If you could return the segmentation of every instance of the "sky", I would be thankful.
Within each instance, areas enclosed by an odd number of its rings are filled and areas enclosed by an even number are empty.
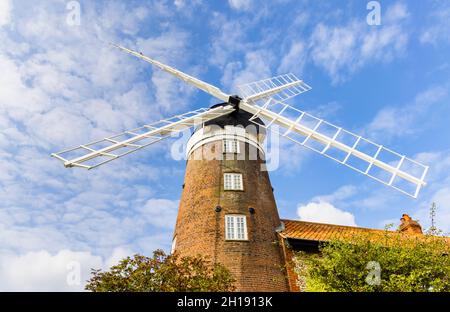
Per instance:
[[[361,135],[430,166],[426,185],[417,199],[413,199],[289,141],[281,141],[279,166],[270,172],[280,216],[285,218],[377,228],[393,223],[397,226],[402,213],[408,213],[426,229],[430,226],[429,209],[433,201],[437,204],[436,224],[446,233],[450,232],[450,57],[450,3],[446,1],[380,1],[380,25],[368,25],[368,1],[231,0],[225,1],[185,0],[139,1],[40,1],[0,0],[0,290],[33,290],[82,291],[91,268],[108,268],[122,258],[138,252],[149,256],[157,247],[169,251],[183,182],[185,161],[172,159],[170,139],[94,170],[66,169],[49,154],[180,113],[215,104],[216,100],[137,59],[108,46],[105,42],[115,42],[139,51],[230,92],[240,84],[291,72],[302,78],[313,89],[295,98],[294,106]]]

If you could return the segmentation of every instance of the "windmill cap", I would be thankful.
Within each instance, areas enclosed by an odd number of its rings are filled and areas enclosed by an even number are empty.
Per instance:
[[[265,134],[265,128],[258,125],[259,124],[264,125],[263,121],[259,118],[255,118],[253,123],[249,119],[254,115],[250,113],[239,109],[229,114],[219,117],[209,121],[205,122],[204,126],[212,125],[216,125],[225,128],[225,126],[240,126],[245,128],[250,125],[255,126],[258,133]],[[229,105],[229,103],[223,103],[215,104],[209,108],[216,108],[222,106]]]

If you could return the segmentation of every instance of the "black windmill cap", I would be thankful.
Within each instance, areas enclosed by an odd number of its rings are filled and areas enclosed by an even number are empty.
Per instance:
[[[231,113],[214,119],[209,121],[205,122],[205,126],[211,125],[215,125],[219,126],[223,128],[226,126],[241,126],[245,128],[250,125],[254,125],[259,133],[264,133],[265,129],[257,124],[264,125],[263,121],[259,118],[254,119],[254,122],[248,120],[254,115],[250,113],[241,109],[240,109]],[[219,103],[214,105],[210,107],[210,109],[219,107],[229,105],[229,103],[225,102],[223,103]]]

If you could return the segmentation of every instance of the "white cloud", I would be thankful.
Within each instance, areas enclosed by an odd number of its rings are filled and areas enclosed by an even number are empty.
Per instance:
[[[162,228],[172,229],[174,227],[178,208],[179,200],[155,199],[149,199],[139,210],[142,214],[143,218],[146,218],[147,222],[157,227]]]
[[[308,110],[308,112],[317,117],[325,119],[330,117],[334,119],[336,119],[336,113],[341,110],[342,106],[341,104],[335,101],[332,101],[327,103],[319,105],[315,107],[312,110]]]
[[[329,74],[336,80],[339,78],[339,74],[340,69],[355,63],[356,54],[354,50],[357,44],[356,42],[357,38],[358,25],[354,24],[349,25],[346,27],[329,27],[321,23],[315,28],[311,38],[312,56],[313,61],[318,65],[324,67]]]
[[[334,224],[353,226],[356,226],[355,219],[354,215],[348,212],[339,209],[335,207],[330,203],[323,201],[317,202],[311,202],[305,205],[300,205],[297,209],[297,213],[300,218],[300,220],[305,221]]]
[[[436,2],[436,7],[432,11],[427,14],[427,22],[423,28],[419,39],[422,44],[432,44],[436,46],[440,43],[450,43],[450,9],[447,2],[443,1],[441,2]]]
[[[281,73],[298,72],[302,72],[302,70],[306,61],[306,50],[303,42],[299,41],[294,41],[289,50],[283,57],[280,65],[277,71]]]
[[[195,73],[191,72],[185,68],[184,64],[188,64],[189,54],[187,49],[190,37],[188,33],[184,31],[172,29],[155,37],[150,37],[145,39],[141,38],[137,40],[138,50],[151,57],[164,62],[170,66],[174,66],[190,74],[195,76]],[[152,76],[151,81],[154,88],[155,100],[158,106],[162,107],[165,112],[170,112],[179,111],[187,106],[189,97],[197,90],[188,85],[184,82],[156,68]],[[141,66],[150,68],[149,64],[141,62]]]
[[[119,247],[114,249],[110,255],[105,258],[95,255],[88,251],[73,251],[66,248],[55,253],[51,253],[45,250],[29,252],[17,255],[11,254],[0,254],[0,291],[84,291],[84,287],[90,276],[91,269],[107,269],[118,263],[118,261],[133,254],[130,249]]]
[[[271,53],[267,50],[256,50],[245,53],[245,63],[237,62],[232,62],[227,64],[221,81],[223,85],[227,86],[230,90],[237,91],[237,86],[247,83],[271,77],[272,76],[271,71],[270,64],[273,57]]]
[[[183,64],[189,72],[186,44],[187,32],[173,29],[144,38],[139,37],[138,31],[152,16],[152,22],[159,22],[159,16],[153,16],[155,10],[164,11],[157,3],[151,12],[144,8],[130,9],[126,5],[116,2],[101,6],[85,3],[82,12],[82,27],[67,27],[59,10],[64,8],[59,2],[47,1],[34,4],[32,11],[17,7],[17,26],[13,31],[0,28],[0,66],[2,70],[0,81],[0,234],[1,247],[0,289],[19,290],[73,290],[64,284],[65,263],[68,258],[75,259],[93,266],[103,265],[115,251],[117,257],[126,255],[116,250],[118,246],[147,254],[158,248],[168,249],[175,220],[177,205],[170,206],[171,210],[155,210],[151,212],[153,219],[148,219],[140,209],[164,186],[154,182],[159,175],[173,176],[175,171],[165,165],[155,168],[144,157],[165,153],[168,147],[163,144],[93,171],[69,170],[48,155],[61,149],[81,144],[161,118],[161,111],[178,109],[187,103],[192,90],[177,84],[170,95],[172,80],[165,85],[159,83],[160,71],[142,77],[151,66],[106,45],[100,39],[119,43],[123,33],[132,35],[150,51],[170,56],[170,64]],[[22,273],[17,272],[19,267],[28,263],[30,268]],[[177,102],[173,101],[176,92],[184,96]],[[160,203],[168,203],[172,201],[159,198]],[[40,260],[33,267],[33,258]],[[132,42],[123,44],[133,47]]]
[[[209,64],[216,66],[224,74],[221,81],[226,87],[234,84],[223,77],[232,77],[229,72],[233,71],[234,74],[247,68],[250,71],[259,71],[261,66],[270,68],[280,61],[272,54],[278,50],[272,48],[280,46],[280,38],[286,39],[281,36],[281,31],[274,29],[269,31],[265,28],[261,28],[260,22],[269,17],[271,13],[273,2],[262,2],[257,4],[259,9],[252,13],[250,18],[231,19],[225,13],[213,12],[210,25],[214,31],[211,42],[211,51],[208,57]],[[252,60],[252,54],[257,54],[266,57],[265,64],[257,64],[255,68],[250,68],[246,63]],[[299,47],[295,46],[293,51],[291,57],[298,51]]]
[[[382,61],[387,62],[400,55],[405,51],[408,40],[408,30],[402,23],[408,16],[407,8],[404,4],[398,3],[387,8],[386,17],[380,26],[372,27],[363,22],[357,21],[352,21],[345,25],[341,26],[333,26],[320,23],[314,29],[310,39],[311,58],[317,66],[322,67],[330,76],[334,83],[338,83],[348,78],[348,76],[355,72],[368,62]]]
[[[450,158],[448,149],[440,152],[431,152],[421,153],[416,156],[417,160],[430,165],[430,169],[426,178],[427,184],[423,189],[419,197],[419,201],[413,214],[414,217],[419,220],[424,229],[429,228],[430,224],[430,208],[432,203],[435,202],[437,207],[436,216],[436,226],[449,236],[450,234],[450,179]]]
[[[90,268],[97,268],[102,267],[102,261],[100,257],[94,256],[88,252],[75,252],[68,250],[62,250],[54,255],[42,250],[43,251],[31,252],[16,256],[1,256],[0,261],[0,290],[6,291],[82,291],[84,287],[84,282],[88,279]],[[70,279],[69,275],[71,271],[75,273],[79,281]],[[77,268],[80,268],[80,275]]]
[[[274,139],[272,139],[271,144],[267,150],[271,152],[267,154],[270,156],[268,164],[276,164],[275,158],[278,157],[278,167],[270,168],[271,171],[276,170],[282,175],[291,176],[298,174],[299,170],[307,163],[311,156],[314,156],[312,151],[301,146],[299,144],[287,139],[278,137],[279,143],[273,145]],[[269,135],[274,136],[276,135],[275,132],[269,131]]]
[[[235,61],[234,56],[236,52],[244,52],[249,49],[249,45],[247,44],[246,31],[248,28],[247,21],[241,20],[233,20],[227,19],[224,15],[217,13],[213,13],[213,21],[210,26],[216,29],[216,31],[212,40],[212,47],[211,55],[208,61],[213,65],[218,66],[223,71],[225,66],[230,60]],[[225,44],[227,43],[240,43],[238,44]]]
[[[438,203],[437,211],[436,224],[437,227],[443,230],[447,233],[450,233],[450,226],[448,220],[450,220],[450,184],[445,187],[441,188],[434,193],[431,198],[431,202]]]
[[[382,23],[386,21],[389,23],[394,22],[407,18],[410,14],[404,2],[397,2],[392,5],[387,9],[386,14]]]
[[[252,6],[252,0],[228,0],[229,5],[234,9],[237,10],[249,10]]]
[[[172,29],[157,36],[146,38],[139,38],[137,41],[137,45],[140,51],[149,56],[158,60],[170,63],[170,65],[174,65],[173,63],[177,61],[183,61],[186,53],[185,49],[189,39],[189,35],[186,31]]]
[[[413,103],[409,103],[403,106],[387,107],[380,110],[369,124],[367,128],[368,135],[375,138],[381,137],[385,139],[391,137],[400,137],[406,134],[410,134],[422,130],[427,126],[426,119],[430,116],[429,112],[432,107],[435,111],[436,110],[448,94],[445,86],[433,86],[424,91],[419,93],[414,99]],[[417,127],[418,123],[422,126]]]
[[[9,24],[10,20],[11,20],[12,2],[9,0],[4,0],[0,1],[0,27]]]
[[[346,185],[339,187],[337,190],[332,193],[328,195],[322,195],[314,197],[312,200],[313,201],[338,203],[346,200],[351,197],[357,193],[357,189],[355,186],[351,185]]]
[[[185,3],[186,4],[184,0],[174,0],[174,5],[178,8],[176,9],[181,9],[185,7]]]
[[[51,102],[45,93],[36,88],[29,88],[24,84],[22,74],[19,65],[12,60],[0,54],[0,64],[3,73],[0,79],[0,110],[8,110],[6,116],[9,116],[13,119],[24,119],[29,118],[31,113],[38,113],[48,109]]]

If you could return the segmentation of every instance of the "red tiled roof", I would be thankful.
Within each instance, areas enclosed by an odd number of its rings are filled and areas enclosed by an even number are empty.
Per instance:
[[[285,229],[278,234],[284,238],[301,239],[317,241],[327,241],[338,238],[348,237],[355,234],[372,233],[376,233],[380,234],[385,232],[385,230],[364,228],[360,227],[345,226],[339,225],[320,223],[302,221],[288,220],[280,220],[284,223]]]

